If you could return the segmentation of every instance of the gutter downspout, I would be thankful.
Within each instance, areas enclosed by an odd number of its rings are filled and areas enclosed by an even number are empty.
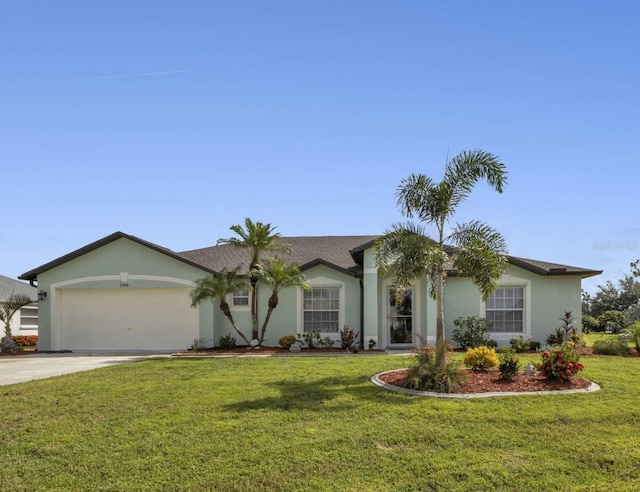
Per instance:
[[[359,345],[361,350],[364,350],[364,290],[363,279],[362,276],[359,280],[360,290],[360,340]]]

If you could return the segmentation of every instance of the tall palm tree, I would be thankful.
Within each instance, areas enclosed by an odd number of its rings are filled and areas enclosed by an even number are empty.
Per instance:
[[[15,351],[17,348],[17,343],[12,339],[11,324],[11,320],[16,313],[23,307],[34,302],[28,295],[22,294],[14,294],[12,293],[8,300],[0,305],[0,321],[4,323],[4,328],[5,332],[4,336],[0,342],[0,351],[5,352]]]
[[[251,282],[251,306],[252,328],[252,338],[257,341],[258,337],[257,298],[257,278],[254,273],[262,268],[261,261],[262,254],[266,252],[274,252],[291,253],[291,245],[276,241],[282,236],[278,233],[274,233],[275,227],[270,224],[266,224],[261,222],[253,222],[250,218],[245,218],[244,228],[240,223],[229,228],[239,236],[226,239],[219,239],[217,244],[227,244],[250,250],[251,254],[251,259],[249,267],[249,278]]]
[[[268,324],[273,311],[279,305],[279,293],[281,289],[289,287],[300,287],[306,290],[312,289],[307,282],[305,277],[297,265],[286,264],[282,259],[272,259],[270,260],[265,260],[263,268],[256,271],[255,278],[266,283],[270,286],[272,292],[268,302],[268,310],[262,326],[259,340],[259,344],[262,345],[266,330]]]
[[[436,338],[438,346],[444,346],[445,340],[444,317],[444,284],[448,269],[456,271],[457,275],[471,278],[485,300],[493,293],[505,267],[507,250],[503,237],[494,229],[479,221],[458,224],[447,234],[446,228],[457,208],[470,194],[478,181],[484,180],[500,194],[507,181],[507,170],[495,155],[481,150],[473,150],[460,153],[447,162],[443,179],[437,183],[424,174],[413,174],[402,180],[396,192],[397,203],[403,215],[410,219],[415,217],[422,223],[435,226],[437,236],[435,240],[428,237],[422,224],[406,223],[396,223],[378,239],[376,245],[376,264],[383,275],[391,271],[396,286],[402,289],[407,287],[416,279],[423,276],[427,277],[431,296],[436,302]],[[438,365],[442,366],[446,363],[444,350],[438,350]]]
[[[232,295],[239,290],[247,287],[247,281],[242,277],[237,276],[237,269],[232,271],[223,271],[220,275],[216,275],[212,277],[207,277],[197,280],[195,288],[191,291],[190,295],[192,300],[191,307],[198,307],[204,300],[209,299],[213,302],[215,300],[219,301],[219,307],[240,337],[249,345],[250,341],[242,332],[236,323],[232,315],[228,302],[226,301],[227,297]]]

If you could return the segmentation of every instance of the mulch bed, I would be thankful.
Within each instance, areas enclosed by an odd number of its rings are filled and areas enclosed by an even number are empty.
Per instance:
[[[288,349],[280,347],[262,347],[258,349],[250,347],[238,347],[231,349],[223,349],[219,348],[203,349],[196,351],[190,350],[174,354],[181,356],[191,356],[195,355],[199,356],[214,355],[301,355],[310,354],[323,355],[333,355],[337,354],[342,355],[349,353],[385,353],[385,350],[367,350],[349,351],[336,347],[311,349],[307,348],[303,348],[298,352],[292,352]]]
[[[519,373],[510,381],[500,379],[500,372],[496,370],[480,371],[475,371],[464,369],[468,380],[461,384],[461,393],[466,394],[494,392],[528,392],[585,389],[591,385],[590,381],[574,376],[568,381],[550,380],[541,375],[529,376]],[[408,375],[408,369],[401,369],[380,375],[379,379],[390,385],[402,387]]]

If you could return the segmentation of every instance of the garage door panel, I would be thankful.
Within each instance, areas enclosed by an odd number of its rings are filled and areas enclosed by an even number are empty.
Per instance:
[[[198,311],[190,307],[189,289],[69,289],[62,291],[62,331],[64,348],[72,350],[166,350],[183,349],[191,345],[198,332]]]

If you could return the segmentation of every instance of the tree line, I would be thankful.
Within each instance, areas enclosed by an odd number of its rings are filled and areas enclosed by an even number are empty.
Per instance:
[[[630,271],[615,283],[609,280],[604,285],[598,285],[596,292],[592,295],[582,290],[582,304],[583,330],[587,332],[594,331],[607,331],[616,333],[640,320],[640,259],[630,263]]]

